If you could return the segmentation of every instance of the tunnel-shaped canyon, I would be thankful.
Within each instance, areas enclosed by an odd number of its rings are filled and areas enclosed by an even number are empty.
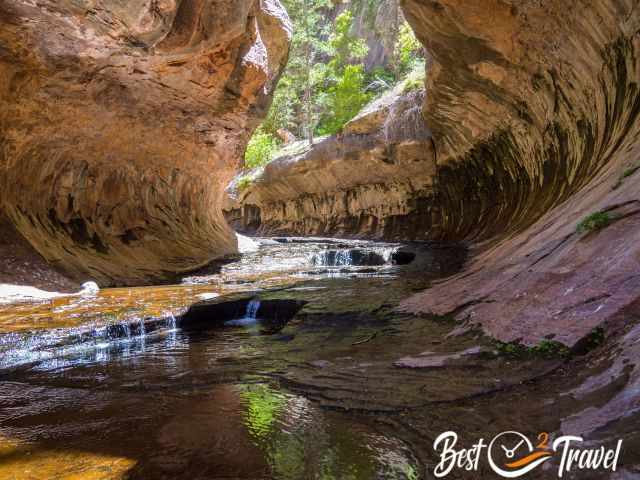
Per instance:
[[[334,39],[340,17],[375,46],[351,66],[395,54],[378,36],[388,22],[406,21],[424,57],[424,79],[399,81],[371,99],[335,133],[286,143],[275,158],[253,169],[244,164],[247,147],[266,122],[291,51],[304,49],[283,4],[277,0],[41,0],[0,0],[0,477],[31,471],[105,474],[107,478],[347,478],[429,478],[438,459],[432,443],[437,433],[454,429],[468,442],[504,431],[584,435],[590,445],[625,442],[618,478],[637,476],[640,367],[640,197],[640,9],[636,0],[385,0],[369,19],[370,1],[331,2],[303,10],[303,17],[323,12],[322,41]],[[337,53],[325,45],[315,62],[328,68]],[[5,282],[69,291],[22,290]],[[359,15],[339,17],[346,4]],[[292,102],[305,103],[312,87]],[[473,477],[488,478],[487,465]]]

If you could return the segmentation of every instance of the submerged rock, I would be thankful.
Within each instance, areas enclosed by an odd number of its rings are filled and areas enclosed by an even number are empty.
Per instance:
[[[640,137],[639,49],[640,12],[632,0],[592,2],[577,10],[569,0],[544,2],[492,2],[476,7],[463,0],[432,2],[403,0],[403,12],[428,52],[426,93],[394,91],[370,104],[337,135],[321,140],[309,148],[276,159],[255,175],[254,182],[226,205],[226,215],[238,228],[267,233],[345,236],[410,240],[462,241],[472,246],[472,258],[466,271],[402,303],[403,310],[414,313],[454,314],[458,319],[481,325],[487,332],[503,341],[521,341],[532,346],[549,337],[570,346],[638,298],[640,207],[637,196]],[[606,228],[585,235],[576,231],[576,224],[594,212],[612,217]]]

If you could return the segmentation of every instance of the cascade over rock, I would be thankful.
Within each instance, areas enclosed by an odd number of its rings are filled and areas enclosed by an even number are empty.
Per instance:
[[[404,15],[428,51],[426,94],[397,94],[385,108],[379,104],[346,126],[342,134],[321,141],[305,152],[284,156],[253,175],[253,182],[225,207],[233,223],[249,231],[379,238],[466,241],[475,253],[465,272],[404,302],[404,310],[454,315],[481,325],[500,340],[533,343],[549,337],[571,345],[604,322],[613,319],[638,299],[640,259],[640,200],[637,187],[640,163],[640,90],[640,11],[633,0],[582,2],[555,0],[545,2],[497,0],[402,0]],[[580,235],[575,228],[583,218],[602,211],[614,221],[603,230]],[[410,112],[420,103],[422,128],[399,112]],[[390,130],[402,132],[399,144],[384,133]]]
[[[238,168],[248,137],[268,109],[272,89],[286,61],[292,26],[279,0],[173,0],[124,2],[116,1],[0,1],[0,207],[13,225],[46,260],[78,279],[92,278],[104,285],[152,283],[204,265],[216,258],[237,251],[236,238],[220,211],[223,189]]]

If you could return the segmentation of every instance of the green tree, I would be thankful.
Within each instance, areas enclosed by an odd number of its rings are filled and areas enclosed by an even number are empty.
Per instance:
[[[407,23],[403,24],[394,52],[394,61],[389,72],[381,67],[371,72],[365,72],[362,63],[367,54],[366,42],[354,34],[354,17],[351,8],[360,13],[366,8],[374,18],[381,0],[349,0],[348,9],[344,10],[332,21],[333,12],[344,7],[333,0],[282,0],[292,21],[294,28],[288,63],[278,83],[268,115],[247,152],[247,165],[261,164],[269,157],[267,145],[271,144],[262,134],[269,134],[274,139],[279,137],[278,130],[286,129],[297,138],[304,138],[312,145],[314,134],[324,135],[338,132],[373,96],[373,92],[379,93],[389,88],[409,71],[415,57],[420,55],[421,47]],[[394,35],[398,29],[394,26]]]
[[[395,47],[394,51],[394,55],[396,58],[397,65],[400,75],[408,74],[414,67],[416,62],[421,60],[424,58],[422,45],[418,40],[409,24],[406,22],[401,25]]]
[[[356,116],[363,106],[367,103],[371,96],[363,91],[364,86],[365,76],[361,65],[346,65],[342,71],[335,84],[329,88],[326,103],[326,111],[319,127],[319,131],[320,135],[337,133],[350,120]]]
[[[245,167],[254,168],[264,165],[272,159],[279,146],[279,143],[277,139],[273,134],[266,132],[259,128],[253,135],[248,144],[245,153]]]
[[[365,75],[363,65],[358,63],[367,55],[367,47],[363,39],[358,38],[351,34],[353,19],[352,11],[346,10],[336,18],[333,32],[328,39],[328,51],[331,57],[326,69],[324,81],[326,88],[326,94],[321,97],[323,112],[318,131],[322,134],[332,134],[337,132],[343,127],[345,123],[352,119],[371,98],[372,94],[365,92]]]
[[[318,98],[323,77],[324,66],[320,59],[327,54],[327,42],[329,26],[326,21],[327,14],[333,6],[332,0],[283,0],[294,26],[294,30],[288,65],[279,83],[274,99],[274,104],[269,116],[278,118],[271,121],[271,125],[292,130],[297,137],[307,137],[311,143],[318,118]]]

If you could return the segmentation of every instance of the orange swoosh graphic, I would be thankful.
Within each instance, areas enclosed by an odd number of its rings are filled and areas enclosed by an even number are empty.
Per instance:
[[[534,452],[523,458],[514,462],[504,465],[511,468],[516,468],[524,466],[541,457],[546,456],[551,456],[552,454],[546,451],[538,451]]]

